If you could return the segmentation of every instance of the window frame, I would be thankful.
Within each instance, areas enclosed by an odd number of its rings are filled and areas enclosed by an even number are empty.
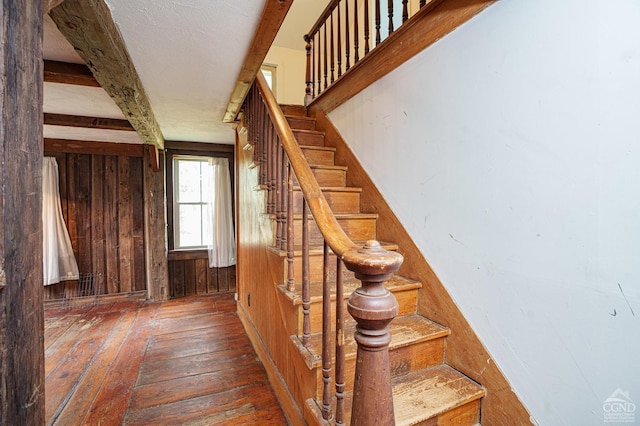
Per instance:
[[[207,143],[177,142],[170,142],[165,142],[166,154],[165,158],[166,172],[166,196],[167,204],[166,208],[167,218],[167,239],[169,251],[186,252],[196,252],[206,250],[206,247],[194,247],[176,248],[175,231],[177,217],[175,217],[175,213],[174,160],[175,157],[210,158],[227,158],[229,161],[229,165],[231,181],[231,188],[233,196],[232,209],[235,225],[235,198],[234,165],[234,145],[211,144]]]

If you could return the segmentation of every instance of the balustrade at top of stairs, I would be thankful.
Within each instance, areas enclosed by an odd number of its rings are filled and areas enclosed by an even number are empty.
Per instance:
[[[390,344],[385,363],[375,364],[377,368],[386,370],[374,380],[370,392],[354,386],[354,382],[372,371],[358,370],[361,357],[368,355],[356,343],[366,331],[351,318],[344,318],[343,312],[352,303],[348,300],[368,277],[342,267],[342,263],[326,243],[313,217],[309,217],[304,194],[289,164],[276,131],[268,127],[269,118],[258,116],[259,106],[251,104],[251,96],[259,93],[253,88],[245,108],[245,121],[248,125],[254,150],[254,162],[262,169],[259,174],[262,186],[267,193],[267,209],[273,221],[275,239],[271,249],[281,257],[284,274],[289,280],[279,286],[280,291],[291,302],[293,319],[297,331],[290,339],[308,370],[297,374],[308,375],[317,383],[313,392],[296,403],[303,408],[305,418],[309,424],[364,424],[372,419],[363,409],[376,412],[377,405],[391,404],[391,418],[388,424],[443,424],[474,425],[480,421],[480,401],[484,394],[483,388],[445,363],[446,338],[450,331],[416,313],[417,295],[421,283],[391,273],[385,277],[386,287],[397,300],[396,317],[388,326],[390,338],[384,336],[384,328],[377,331],[380,345]],[[309,167],[337,221],[348,237],[371,250],[395,251],[399,248],[392,243],[376,242],[376,215],[360,211],[360,189],[346,186],[348,170],[334,163],[334,148],[325,145],[324,134],[315,130],[315,121],[307,116],[304,107],[283,106],[282,110]],[[379,377],[391,377],[392,400],[386,402],[375,384]]]

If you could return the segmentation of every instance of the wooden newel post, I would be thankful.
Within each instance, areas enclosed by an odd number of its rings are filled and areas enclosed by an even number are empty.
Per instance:
[[[313,82],[311,68],[311,59],[312,51],[311,38],[308,34],[303,37],[306,43],[305,49],[306,51],[306,83],[304,105],[307,106],[310,104],[313,99]]]
[[[344,254],[344,264],[351,270],[355,272],[355,276],[362,281],[362,286],[352,293],[348,302],[348,310],[357,323],[355,338],[358,345],[352,407],[351,425],[395,425],[389,358],[389,345],[391,337],[388,325],[398,312],[398,305],[394,295],[385,288],[384,284],[401,265],[403,258],[399,253],[385,251],[377,241],[368,241],[363,248]]]

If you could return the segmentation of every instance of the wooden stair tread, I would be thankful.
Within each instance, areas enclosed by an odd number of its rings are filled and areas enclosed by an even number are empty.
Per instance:
[[[325,192],[350,192],[359,193],[363,192],[361,187],[355,187],[341,186],[339,187],[320,187],[321,191]],[[293,189],[295,191],[301,191],[301,188],[298,186],[294,186]]]
[[[323,247],[320,245],[311,245],[309,248],[309,255],[323,255]],[[379,241],[380,245],[387,251],[394,251],[398,250],[398,245],[390,242]],[[273,246],[269,246],[268,249],[276,253],[281,257],[287,257],[287,250],[282,250]],[[294,246],[294,257],[298,257],[302,256],[302,246],[298,244]],[[354,241],[355,244],[359,246],[364,246],[366,242],[364,241]],[[333,252],[330,248],[330,254],[333,254]]]
[[[283,114],[294,117],[306,117],[307,115],[306,109],[307,108],[302,105],[288,104],[280,104],[280,107],[283,112]]]
[[[292,129],[293,132],[295,133],[312,134],[316,135],[320,135],[324,136],[326,132],[315,130],[296,129]]]
[[[396,317],[389,326],[392,338],[389,348],[391,350],[404,347],[413,344],[444,337],[450,334],[450,330],[418,314]],[[299,336],[293,335],[291,338],[300,351],[309,369],[321,366],[322,342],[322,332],[311,334],[308,343],[304,345]],[[347,313],[345,324],[345,359],[347,360],[356,358],[357,349],[357,345],[354,338],[356,323]]]
[[[336,148],[334,147],[319,146],[309,145],[300,145],[298,146],[302,149],[321,151],[336,152]]]
[[[385,287],[392,292],[403,291],[422,288],[422,283],[402,276],[394,275],[386,282]],[[302,291],[301,286],[296,286],[295,292],[289,292],[284,285],[278,285],[279,288],[294,305],[302,305]],[[322,292],[323,282],[312,282],[310,285],[310,303],[318,303],[322,301]],[[361,286],[361,281],[353,278],[343,280],[344,288],[344,297],[346,300],[354,290]],[[335,300],[335,286],[331,287],[331,300]]]
[[[449,411],[482,398],[485,394],[484,388],[451,367],[443,364],[401,376],[392,378],[392,383],[395,419],[396,426],[415,425],[430,419],[433,419]],[[345,392],[346,424],[349,424],[353,393]],[[306,403],[319,421],[321,416],[318,402],[310,398]]]
[[[346,166],[332,165],[331,165],[309,164],[309,166],[313,171],[313,169],[334,170],[347,171],[347,167]]]
[[[300,120],[311,121],[315,122],[315,118],[311,117],[298,115],[292,114],[284,114],[285,118],[293,118],[297,120]]]
[[[334,217],[338,220],[345,219],[376,219],[380,216],[376,213],[334,213]],[[294,214],[294,220],[302,220],[302,214]],[[313,220],[313,216],[309,213],[309,220]],[[271,217],[276,215],[270,214]]]

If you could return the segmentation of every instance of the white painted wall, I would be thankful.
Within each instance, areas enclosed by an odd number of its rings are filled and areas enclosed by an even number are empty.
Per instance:
[[[276,65],[276,90],[275,95],[279,103],[284,104],[302,105],[304,103],[305,87],[306,63],[306,54],[304,50],[297,50],[279,46],[273,45],[270,49],[264,61],[265,64]],[[304,42],[302,41],[302,48],[304,48]]]
[[[538,423],[545,425],[588,425],[603,424],[603,401],[619,387],[640,407],[640,0],[512,0],[499,2],[329,115],[427,258]]]

